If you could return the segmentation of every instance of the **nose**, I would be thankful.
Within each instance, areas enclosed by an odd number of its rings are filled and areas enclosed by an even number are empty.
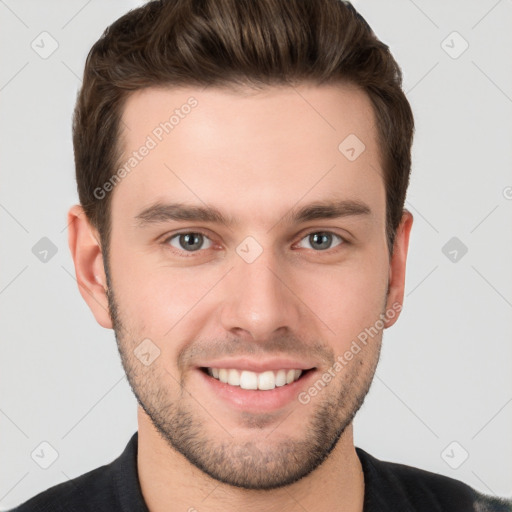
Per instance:
[[[301,302],[293,285],[293,278],[282,262],[280,263],[272,250],[267,248],[258,257],[255,261],[249,263],[237,255],[234,255],[234,267],[226,277],[224,285],[221,309],[221,321],[224,329],[237,336],[244,336],[254,341],[263,342],[272,338],[278,330],[296,332],[301,318]]]

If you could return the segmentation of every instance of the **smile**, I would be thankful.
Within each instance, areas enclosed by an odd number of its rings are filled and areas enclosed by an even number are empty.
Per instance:
[[[246,390],[270,390],[290,384],[298,380],[304,372],[300,369],[289,369],[269,370],[258,373],[253,371],[222,368],[212,368],[208,367],[203,369],[212,377],[222,382],[231,386],[239,387]]]

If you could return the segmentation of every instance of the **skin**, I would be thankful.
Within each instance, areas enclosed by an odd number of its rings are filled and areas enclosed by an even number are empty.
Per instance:
[[[99,238],[78,204],[69,210],[69,241],[80,291],[101,326],[114,329],[123,364],[137,399],[139,432],[138,469],[144,499],[152,512],[167,511],[171,502],[175,510],[363,511],[364,477],[353,443],[352,419],[364,400],[374,375],[382,340],[382,328],[306,405],[294,399],[271,411],[243,410],[217,395],[197,368],[217,358],[243,356],[254,361],[291,356],[313,367],[314,380],[297,388],[304,392],[346,352],[358,335],[392,309],[395,313],[382,324],[387,329],[397,320],[404,293],[405,268],[412,215],[405,210],[390,259],[385,227],[385,192],[373,110],[367,94],[349,85],[301,85],[297,87],[270,87],[260,91],[211,88],[147,89],[130,95],[123,114],[125,157],[141,146],[157,125],[193,96],[199,103],[114,189],[112,199],[112,229],[108,281]],[[171,220],[141,226],[135,217],[156,201],[215,207],[238,221],[229,227],[215,222]],[[364,202],[370,213],[295,223],[285,217],[291,210],[323,200]],[[356,160],[350,162],[337,148],[349,134],[356,134],[366,148]],[[133,352],[147,337],[161,352],[148,367]],[[249,235],[255,239],[263,252],[249,264],[236,250]],[[176,233],[205,233],[194,252],[187,252]],[[327,232],[327,249],[308,235]]]

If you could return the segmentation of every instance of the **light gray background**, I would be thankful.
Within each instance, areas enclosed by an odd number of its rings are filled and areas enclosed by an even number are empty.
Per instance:
[[[355,420],[355,443],[378,458],[405,463],[457,478],[488,494],[512,497],[512,269],[512,65],[512,0],[465,0],[360,0],[355,4],[380,38],[390,46],[404,73],[404,87],[414,110],[417,128],[413,153],[413,171],[407,206],[416,217],[411,238],[404,311],[397,325],[386,332],[380,366],[365,404]],[[0,0],[0,142],[0,216],[2,240],[0,247],[1,363],[0,442],[0,508],[9,508],[56,483],[78,476],[117,457],[136,428],[136,402],[124,377],[112,332],[99,327],[79,294],[67,245],[66,211],[76,200],[71,134],[71,116],[87,52],[108,24],[141,2],[133,0],[101,1]],[[58,451],[58,459],[47,469],[40,468],[30,455],[45,440]],[[30,46],[46,30],[60,45],[53,54],[44,60]],[[44,264],[31,251],[41,237],[48,237],[59,251]],[[469,249],[454,263],[441,250],[455,236]],[[458,443],[449,457],[440,455],[453,440]],[[470,47],[455,59],[464,42],[451,32],[457,31]],[[450,467],[461,462],[464,449],[470,456],[457,470]]]

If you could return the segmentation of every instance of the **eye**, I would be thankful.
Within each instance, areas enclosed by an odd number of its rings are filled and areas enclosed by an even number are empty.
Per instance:
[[[167,238],[163,243],[169,245],[179,252],[187,252],[191,253],[198,252],[202,249],[208,249],[212,247],[212,242],[207,235],[201,232],[181,232]],[[325,251],[345,243],[345,240],[340,236],[334,233],[326,231],[318,231],[307,234],[297,246],[313,249],[317,251]],[[337,243],[333,245],[333,239],[338,239]],[[309,244],[309,247],[303,245],[305,242]]]
[[[331,232],[319,231],[310,233],[300,241],[306,240],[309,243],[311,248],[321,251],[329,249],[332,247],[332,242],[334,236],[341,241],[334,246],[340,245],[346,241],[340,236]]]
[[[172,236],[165,240],[165,244],[166,243],[179,250],[184,250],[188,252],[196,252],[201,248],[205,249],[210,248],[212,244],[208,237],[204,234],[199,232],[183,232]],[[205,240],[208,240],[210,245],[202,247]]]

